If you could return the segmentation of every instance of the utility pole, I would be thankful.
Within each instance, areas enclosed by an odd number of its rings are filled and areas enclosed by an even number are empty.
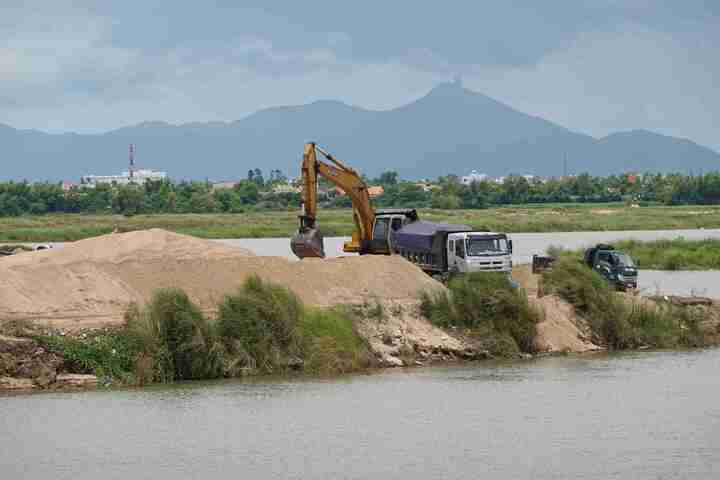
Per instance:
[[[129,176],[131,179],[134,178],[134,169],[135,165],[134,160],[134,155],[135,151],[134,144],[130,144],[129,147]]]

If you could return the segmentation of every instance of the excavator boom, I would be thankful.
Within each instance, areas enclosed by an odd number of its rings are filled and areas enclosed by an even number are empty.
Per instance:
[[[364,253],[368,247],[372,234],[375,212],[370,202],[367,186],[357,172],[324,150],[313,143],[307,143],[304,148],[301,172],[302,176],[302,209],[299,230],[291,241],[291,249],[299,258],[316,257],[324,258],[325,254],[324,250],[323,237],[316,223],[317,207],[317,176],[321,176],[344,191],[352,201],[355,226],[351,241],[345,243],[343,250],[347,252]],[[320,152],[330,163],[318,160],[316,152]]]

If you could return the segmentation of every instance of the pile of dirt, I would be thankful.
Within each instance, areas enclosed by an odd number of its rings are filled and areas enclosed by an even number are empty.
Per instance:
[[[531,303],[543,311],[543,319],[537,326],[537,336],[535,342],[536,349],[540,352],[549,353],[583,353],[593,351],[602,350],[602,348],[591,341],[589,328],[584,323],[576,314],[571,304],[556,296],[552,295],[539,298],[530,296]]]
[[[146,303],[156,289],[174,287],[184,289],[207,313],[212,313],[223,296],[236,290],[247,277],[254,274],[290,288],[308,305],[323,306],[362,302],[374,299],[381,301],[415,299],[419,291],[444,288],[401,257],[376,256],[346,257],[328,260],[308,259],[295,263],[279,257],[259,257],[246,250],[157,229],[144,231],[107,235],[76,242],[61,248],[2,258],[0,262],[0,320],[26,319],[64,329],[92,328],[121,323],[127,306],[132,302]]]

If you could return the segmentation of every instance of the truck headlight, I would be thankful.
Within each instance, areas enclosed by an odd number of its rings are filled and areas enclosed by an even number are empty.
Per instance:
[[[621,273],[619,273],[617,274],[617,278],[619,281],[623,281],[624,279],[624,275]]]

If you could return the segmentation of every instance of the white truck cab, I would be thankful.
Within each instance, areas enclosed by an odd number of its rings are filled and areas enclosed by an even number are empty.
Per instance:
[[[449,233],[447,241],[447,248],[448,270],[452,272],[468,273],[473,272],[502,272],[510,274],[512,270],[512,242],[505,233],[485,232],[461,232],[457,233]]]

